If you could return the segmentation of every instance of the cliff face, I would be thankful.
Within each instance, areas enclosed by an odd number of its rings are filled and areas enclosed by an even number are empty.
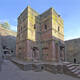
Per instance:
[[[14,32],[10,30],[4,29],[6,28],[1,27],[1,24],[0,27],[0,54],[1,52],[2,51],[4,46],[9,49],[14,51],[15,53],[16,49],[16,32]]]
[[[80,63],[80,38],[76,39],[65,41],[65,51],[66,49],[65,53],[66,51],[67,61],[69,61],[74,62],[74,59],[76,59],[76,62],[79,63]]]

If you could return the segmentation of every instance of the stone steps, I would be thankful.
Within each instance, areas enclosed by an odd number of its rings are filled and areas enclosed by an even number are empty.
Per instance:
[[[69,71],[74,75],[80,78],[80,65],[75,64],[68,62],[66,63],[64,63]]]

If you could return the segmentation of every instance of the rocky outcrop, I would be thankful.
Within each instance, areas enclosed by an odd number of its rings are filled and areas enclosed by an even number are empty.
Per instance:
[[[4,52],[3,51],[3,47],[5,47],[9,50],[13,50],[12,51],[16,52],[16,32],[14,32],[10,30],[6,29],[2,27],[1,26],[0,24],[0,53]]]

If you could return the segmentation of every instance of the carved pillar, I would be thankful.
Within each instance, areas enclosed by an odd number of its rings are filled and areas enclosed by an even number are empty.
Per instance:
[[[61,58],[60,53],[61,55],[60,46],[58,44],[58,58],[59,62],[61,62]]]
[[[31,47],[32,45],[30,40],[27,40],[27,58],[28,60],[32,60],[32,51]]]
[[[52,41],[52,60],[55,61],[56,61],[56,52],[55,43],[56,42]]]

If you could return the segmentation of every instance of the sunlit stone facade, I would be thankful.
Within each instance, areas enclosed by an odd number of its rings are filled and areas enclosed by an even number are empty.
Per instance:
[[[35,11],[29,6],[21,13],[21,14],[18,18],[17,36],[16,47],[16,56],[21,59],[27,60],[31,60],[30,61],[37,59],[35,60],[50,61],[63,61],[65,59],[64,48],[64,27],[62,18],[57,14],[53,8],[51,8],[45,12],[41,14],[39,14]]]

